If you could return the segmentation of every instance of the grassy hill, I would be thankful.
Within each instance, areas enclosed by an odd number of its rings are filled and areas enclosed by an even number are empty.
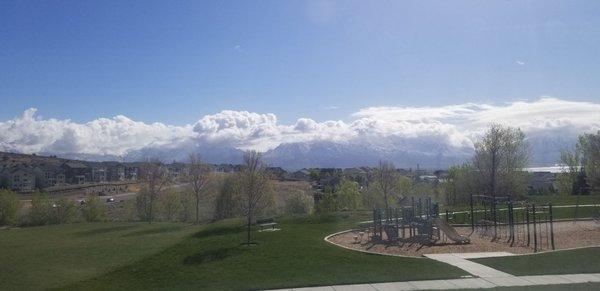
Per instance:
[[[456,268],[424,258],[399,258],[374,255],[345,250],[323,241],[325,235],[353,226],[356,222],[366,217],[341,213],[340,215],[315,218],[286,219],[279,221],[282,231],[255,233],[256,245],[249,247],[241,246],[244,234],[240,221],[231,220],[200,227],[193,227],[176,224],[78,224],[0,231],[0,248],[4,250],[0,255],[0,289],[40,289],[44,288],[119,290],[142,289],[210,289],[245,290],[317,285],[447,278],[457,278],[466,273]]]

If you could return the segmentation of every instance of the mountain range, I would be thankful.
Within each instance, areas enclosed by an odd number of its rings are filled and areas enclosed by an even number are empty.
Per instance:
[[[474,152],[471,147],[453,148],[442,142],[429,141],[431,142],[383,139],[379,140],[325,141],[321,140],[302,142],[284,143],[264,153],[264,158],[269,165],[282,167],[288,169],[297,169],[315,167],[338,167],[375,166],[379,160],[390,160],[399,168],[420,168],[440,169],[468,161]],[[207,144],[189,144],[172,147],[148,147],[130,152],[123,156],[72,154],[58,154],[62,157],[96,161],[117,160],[130,162],[139,161],[150,158],[157,158],[166,162],[177,161],[185,161],[190,153],[199,153],[205,162],[238,164],[242,162],[244,151],[230,146],[205,143]],[[553,137],[545,136],[535,136],[527,139],[531,151],[530,166],[551,166],[559,162],[561,150],[572,146],[575,142],[575,138],[562,136]]]

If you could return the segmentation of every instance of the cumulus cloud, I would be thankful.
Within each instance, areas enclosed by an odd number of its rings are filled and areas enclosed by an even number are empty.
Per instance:
[[[41,119],[36,116],[37,109],[32,108],[25,111],[22,116],[0,123],[0,150],[28,153],[48,152],[57,153],[76,153],[109,155],[123,155],[129,151],[143,148],[149,146],[165,146],[175,144],[193,137],[194,133],[191,126],[171,126],[158,123],[149,124],[134,121],[122,115],[111,118],[101,118],[82,124],[73,122],[69,120]]]
[[[315,141],[359,142],[369,144],[397,143],[413,149],[424,145],[453,149],[472,148],[474,142],[490,123],[495,122],[522,128],[528,135],[540,136],[546,134],[576,134],[600,129],[600,103],[569,101],[547,97],[532,101],[518,101],[499,105],[470,103],[435,107],[374,107],[364,108],[351,115],[348,122],[334,120],[319,122],[309,118],[301,118],[292,124],[279,124],[276,115],[269,113],[265,114],[242,111],[225,110],[213,115],[207,115],[190,125],[176,126],[159,123],[147,123],[135,121],[121,115],[110,118],[99,118],[86,123],[76,123],[69,120],[43,119],[36,116],[36,109],[28,109],[19,117],[0,123],[0,150],[33,153],[39,152],[97,154],[102,155],[123,155],[129,152],[146,148],[175,148],[179,145],[194,145],[232,147],[240,149],[254,149],[265,151],[284,143]]]

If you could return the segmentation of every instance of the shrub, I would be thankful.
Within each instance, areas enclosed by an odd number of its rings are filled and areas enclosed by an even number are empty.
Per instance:
[[[51,223],[55,223],[59,224],[72,222],[76,219],[77,213],[77,208],[74,202],[65,197],[63,197],[53,203],[53,208],[52,219]]]
[[[85,201],[85,203],[82,209],[82,213],[84,218],[87,222],[95,222],[102,221],[106,219],[106,206],[102,202],[97,196],[89,196]]]
[[[331,187],[326,187],[324,191],[323,195],[320,201],[319,201],[317,209],[319,213],[325,213],[334,212],[338,210],[337,199],[336,195]]]
[[[19,201],[17,195],[12,191],[3,188],[0,192],[0,225],[9,225],[15,223],[17,215],[19,208]]]
[[[311,198],[306,195],[302,193],[297,192],[290,195],[287,201],[285,206],[285,210],[286,214],[295,215],[300,215],[311,214],[313,206],[313,202]]]
[[[29,225],[44,225],[48,224],[52,222],[53,214],[53,203],[51,199],[45,194],[39,192],[33,195],[31,203],[31,208],[29,214]]]
[[[194,199],[193,194],[188,191],[180,193],[179,197],[181,208],[179,215],[179,219],[184,222],[191,222],[195,220],[195,207],[194,203],[195,203]]]
[[[161,213],[161,217],[166,221],[177,221],[182,208],[180,193],[172,189],[168,189],[166,193],[159,198],[159,208]]]

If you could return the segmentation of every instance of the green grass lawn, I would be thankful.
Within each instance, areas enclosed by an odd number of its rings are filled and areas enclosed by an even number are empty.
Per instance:
[[[375,255],[346,250],[325,242],[322,238],[328,234],[355,226],[356,222],[368,218],[363,214],[358,215],[345,213],[325,217],[282,219],[278,220],[281,231],[254,233],[257,245],[247,247],[241,245],[245,233],[240,221],[234,220],[220,222],[201,227],[193,227],[180,224],[109,223],[89,224],[74,224],[6,230],[0,232],[0,290],[60,289],[80,290],[181,289],[215,289],[240,290],[335,284],[450,278],[457,278],[467,273],[448,265],[424,258],[403,258]]]
[[[278,221],[282,231],[255,233],[255,239],[259,244],[249,247],[241,246],[245,234],[238,221],[222,222],[204,227],[198,232],[174,246],[165,249],[157,255],[151,256],[133,264],[116,269],[109,273],[66,287],[68,289],[210,289],[243,290],[373,282],[413,280],[441,278],[456,278],[467,274],[461,270],[448,265],[423,258],[403,258],[375,255],[346,250],[325,242],[323,237],[336,231],[354,226],[356,222],[366,217],[347,217],[343,214],[321,218],[289,219]]]
[[[552,195],[532,195],[525,198],[531,202],[539,204],[544,204],[551,203],[554,205],[575,205],[577,202],[577,196]],[[580,195],[580,204],[600,204],[600,195]]]
[[[519,256],[490,258],[474,259],[474,261],[514,275],[535,275],[558,274],[585,273],[600,273],[600,247],[578,249]]]
[[[146,223],[105,223],[85,224],[81,223],[18,229],[0,230],[0,289],[4,290],[9,289],[28,290],[58,287],[78,281],[94,277],[118,267],[133,263],[143,258],[151,255],[182,240],[186,236],[192,233],[193,228],[186,225],[158,223],[150,225]]]
[[[518,199],[518,201],[527,201],[541,205],[545,205],[549,203],[555,206],[560,205],[575,205],[577,201],[577,196],[551,195],[527,195],[522,199]],[[600,195],[595,194],[593,195],[584,195],[580,196],[580,205],[591,205],[600,204]],[[440,208],[440,213],[443,213],[447,209],[450,211],[467,211],[471,208],[468,203],[459,205],[451,206],[442,205]]]

